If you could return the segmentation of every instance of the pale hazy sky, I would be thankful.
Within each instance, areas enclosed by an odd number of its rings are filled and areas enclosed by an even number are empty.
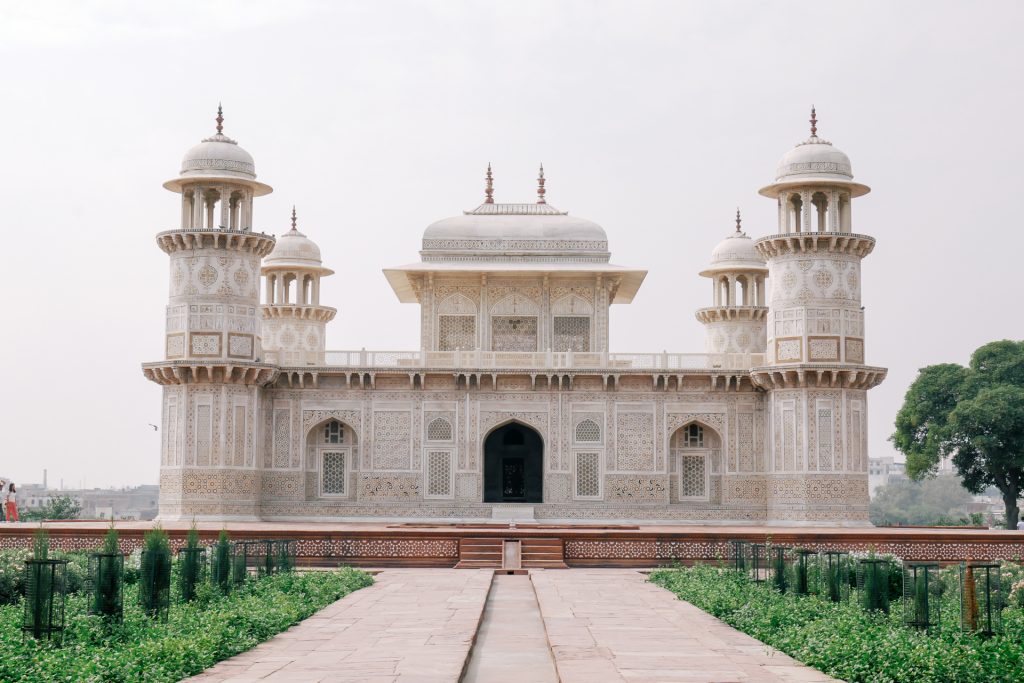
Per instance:
[[[7,368],[0,398],[0,473],[21,482],[38,482],[47,467],[53,484],[119,485],[157,482],[160,409],[160,388],[143,378],[139,363],[161,359],[168,264],[153,235],[178,226],[179,201],[160,184],[177,174],[182,153],[212,132],[217,101],[225,103],[225,131],[255,156],[258,176],[276,190],[255,204],[255,228],[282,234],[294,202],[302,230],[318,242],[336,275],[324,281],[321,300],[340,311],[328,330],[328,348],[414,349],[418,346],[417,308],[398,303],[379,269],[415,260],[424,226],[479,204],[486,162],[493,163],[497,201],[532,201],[537,163],[544,161],[550,204],[600,223],[608,233],[614,262],[651,271],[632,305],[612,307],[612,351],[703,351],[703,331],[692,310],[710,304],[710,287],[697,275],[715,244],[729,233],[737,204],[751,237],[775,233],[775,203],[758,195],[784,152],[806,137],[810,103],[818,105],[819,133],[851,156],[856,178],[874,190],[854,203],[854,230],[878,238],[863,270],[867,362],[890,368],[888,380],[870,393],[870,453],[888,454],[893,417],[918,367],[937,362],[966,362],[972,350],[988,340],[1024,337],[1021,210],[1024,149],[1024,4],[1017,2],[594,2],[548,1],[430,2],[0,2],[0,210],[6,279],[0,354]]]

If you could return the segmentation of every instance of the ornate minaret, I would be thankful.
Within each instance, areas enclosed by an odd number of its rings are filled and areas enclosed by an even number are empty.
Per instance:
[[[160,518],[167,519],[186,517],[228,519],[258,519],[259,476],[255,435],[259,421],[259,388],[276,378],[277,369],[262,362],[259,299],[260,260],[275,246],[272,236],[252,232],[253,198],[271,193],[271,187],[257,181],[252,157],[223,133],[223,117],[218,107],[217,132],[185,153],[179,177],[164,183],[164,187],[181,195],[180,228],[157,234],[157,243],[170,258],[170,288],[166,319],[165,360],[144,365],[145,376],[163,386],[163,421],[160,490]]]
[[[336,309],[320,305],[320,278],[334,273],[322,266],[321,253],[318,246],[297,229],[297,217],[293,206],[290,230],[279,238],[273,250],[266,259],[262,270],[266,286],[266,301],[262,308],[264,349],[268,360],[280,365],[322,365],[325,361],[325,326],[336,314]]]
[[[710,266],[699,274],[712,280],[713,288],[713,306],[696,310],[696,317],[706,327],[706,351],[718,355],[724,353],[763,354],[766,348],[765,307],[765,283],[768,273],[763,257],[759,254],[752,240],[742,231],[740,213],[737,209],[735,231],[717,245],[712,253]]]
[[[875,239],[852,231],[851,200],[869,193],[868,186],[854,182],[849,157],[817,135],[817,118],[812,107],[810,137],[785,154],[778,164],[775,182],[759,191],[778,202],[778,234],[761,238],[754,244],[767,262],[772,285],[767,320],[767,365],[752,370],[752,382],[767,391],[771,422],[769,434],[767,507],[769,522],[867,524],[868,486],[867,463],[867,390],[882,382],[887,370],[865,365],[864,317],[860,294],[861,260],[873,250]]]

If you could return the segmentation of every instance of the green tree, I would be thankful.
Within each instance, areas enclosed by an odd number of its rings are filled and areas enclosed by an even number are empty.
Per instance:
[[[952,363],[924,367],[905,395],[904,404],[897,415],[894,434],[890,438],[895,447],[907,456],[907,473],[913,479],[920,480],[934,475],[942,458],[952,455],[952,463],[962,478],[964,487],[974,494],[994,485],[1001,493],[1006,510],[1007,529],[1015,529],[1019,517],[1018,498],[1024,488],[1024,341],[1003,340],[986,344],[975,351],[967,368]]]
[[[81,505],[70,496],[59,496],[49,500],[44,506],[30,510],[26,510],[22,517],[25,521],[34,520],[46,520],[77,519],[81,512]]]
[[[961,484],[960,479],[955,476],[937,476],[918,481],[898,479],[879,487],[872,498],[869,507],[870,521],[876,525],[934,525],[940,523],[943,519],[959,517],[965,513],[966,505],[971,502],[971,495]]]

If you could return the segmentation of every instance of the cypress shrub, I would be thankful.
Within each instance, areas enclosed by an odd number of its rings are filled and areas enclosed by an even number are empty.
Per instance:
[[[167,533],[158,525],[145,534],[140,567],[140,603],[145,613],[151,617],[166,619],[169,606],[171,577],[171,557]]]
[[[200,547],[198,530],[194,521],[187,535],[186,546],[178,551],[179,565],[179,593],[183,602],[190,602],[195,598],[197,585],[201,582],[203,569],[205,562],[205,549]]]
[[[101,551],[89,554],[89,585],[89,613],[100,615],[111,621],[122,622],[123,616],[124,556],[120,551],[118,534],[112,522],[105,537]]]
[[[226,594],[230,591],[231,583],[231,547],[229,535],[226,529],[221,529],[218,540],[213,550],[212,567],[212,582],[222,593]]]

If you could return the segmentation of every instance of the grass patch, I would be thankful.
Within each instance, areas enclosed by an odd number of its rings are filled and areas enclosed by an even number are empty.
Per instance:
[[[139,605],[138,585],[126,586],[124,624],[107,624],[101,617],[86,615],[86,595],[77,593],[67,597],[67,625],[63,648],[21,638],[22,605],[0,606],[0,681],[64,682],[139,681],[158,683],[175,681],[199,673],[217,662],[247,650],[357,589],[372,585],[373,579],[365,572],[347,568],[331,572],[284,573],[249,582],[226,597],[207,584],[202,585],[194,602],[172,605],[167,623],[147,619]]]
[[[952,595],[943,598],[943,632],[932,636],[904,627],[900,602],[894,601],[890,615],[864,612],[854,601],[835,604],[816,597],[779,593],[764,584],[757,585],[731,570],[710,566],[697,566],[689,568],[660,570],[651,574],[650,580],[741,631],[829,675],[854,683],[984,683],[1019,682],[1024,680],[1024,608],[1010,607],[1003,612],[1004,634],[986,639],[958,631],[959,610]]]

